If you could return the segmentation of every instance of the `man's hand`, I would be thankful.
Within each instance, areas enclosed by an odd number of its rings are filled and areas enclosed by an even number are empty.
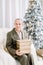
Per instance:
[[[19,56],[20,56],[24,54],[22,51],[18,50],[16,50],[16,54]]]
[[[32,51],[30,50],[27,51],[23,52],[25,51],[16,50],[16,54],[19,56],[23,55],[24,54],[28,54]]]

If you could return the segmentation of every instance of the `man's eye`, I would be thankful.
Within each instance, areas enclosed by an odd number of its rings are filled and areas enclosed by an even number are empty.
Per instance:
[[[16,25],[18,25],[17,23]]]
[[[20,24],[15,24],[18,25],[22,25]]]
[[[20,23],[19,25],[21,25]]]

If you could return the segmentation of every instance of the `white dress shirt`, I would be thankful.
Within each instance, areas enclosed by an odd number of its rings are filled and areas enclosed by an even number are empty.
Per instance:
[[[17,34],[18,34],[20,39],[22,39],[22,33],[21,32],[17,32]]]

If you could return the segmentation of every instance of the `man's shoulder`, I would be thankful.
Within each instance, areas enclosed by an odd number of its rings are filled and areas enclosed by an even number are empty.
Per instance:
[[[11,35],[9,34],[13,33],[14,30],[16,30],[14,28],[8,32],[7,35]]]

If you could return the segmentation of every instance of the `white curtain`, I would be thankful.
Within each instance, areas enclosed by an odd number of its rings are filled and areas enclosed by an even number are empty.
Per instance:
[[[27,5],[28,1],[27,3],[28,0],[0,0],[0,28],[12,28],[13,27],[13,23],[15,18],[22,18],[23,19],[25,13],[26,7],[27,9]]]
[[[0,28],[12,28],[13,26],[14,20],[15,18],[19,18],[23,19],[24,16],[28,6],[28,1],[30,0],[0,0]],[[41,0],[42,7],[43,9],[43,0]]]

